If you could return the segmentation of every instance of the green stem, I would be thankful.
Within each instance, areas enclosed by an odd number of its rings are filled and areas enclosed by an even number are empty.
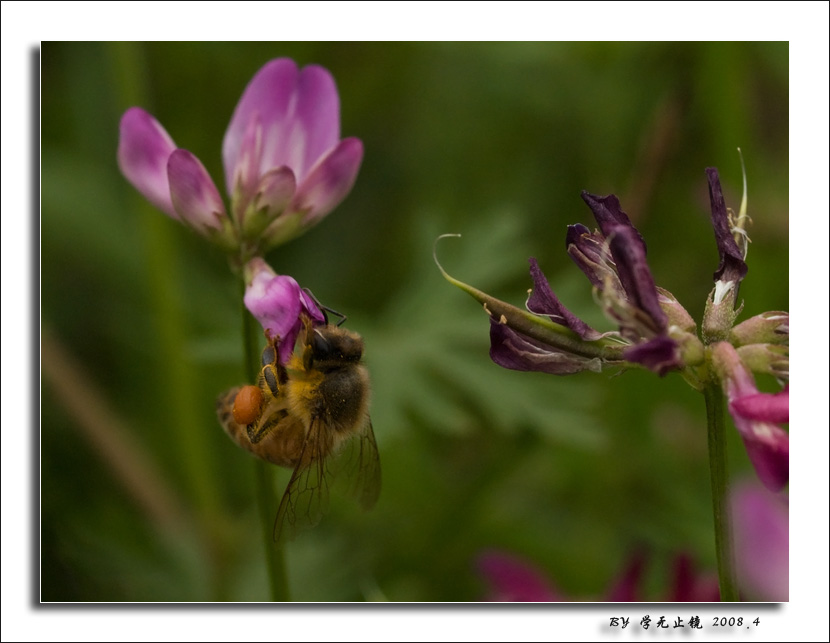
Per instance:
[[[707,383],[704,389],[707,413],[709,461],[717,561],[721,601],[740,601],[735,575],[733,545],[730,518],[727,504],[728,478],[724,405],[724,396],[718,381],[712,380]]]
[[[255,463],[255,480],[256,496],[260,514],[262,540],[264,548],[272,601],[285,602],[290,600],[284,554],[284,550],[274,542],[273,529],[273,521],[277,511],[274,492],[275,466],[258,459]],[[256,321],[242,304],[243,330],[243,343],[246,375],[256,382],[259,372],[259,354],[258,335],[260,330]]]

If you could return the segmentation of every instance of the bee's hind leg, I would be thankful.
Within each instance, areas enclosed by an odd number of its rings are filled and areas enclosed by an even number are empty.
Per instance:
[[[256,444],[269,435],[275,428],[288,414],[287,409],[280,409],[265,417],[264,415],[258,423],[253,423],[246,426],[248,437],[252,444]]]

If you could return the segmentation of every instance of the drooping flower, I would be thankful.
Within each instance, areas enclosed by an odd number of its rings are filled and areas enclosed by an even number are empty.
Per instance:
[[[258,257],[251,260],[245,267],[246,291],[244,297],[244,304],[270,337],[279,338],[279,359],[281,363],[287,363],[292,354],[297,337],[303,325],[303,318],[311,319],[314,324],[324,324],[326,320],[325,316],[311,296],[290,276],[276,274],[265,261]]]
[[[663,298],[679,306],[674,298],[667,294],[661,297],[647,262],[645,242],[624,211],[615,195],[600,197],[583,191],[582,198],[591,209],[600,229],[593,232],[579,224],[569,227],[566,243],[569,255],[583,271],[600,294],[606,316],[619,323],[621,336],[633,345],[623,353],[626,360],[638,363],[662,375],[683,365],[677,342],[669,336],[669,317],[662,305]]]
[[[728,400],[730,413],[746,448],[749,457],[760,479],[767,488],[774,492],[780,491],[789,481],[789,444],[788,433],[777,424],[788,421],[788,387],[778,394],[765,394],[759,393],[752,375],[741,359],[736,349],[728,342],[719,342],[712,346],[712,360]]]
[[[522,371],[537,371],[560,375],[570,374],[587,370],[601,372],[602,363],[598,357],[582,355],[553,347],[517,331],[498,319],[490,317],[491,359],[502,367]],[[569,329],[585,340],[598,340],[602,336],[566,308],[553,293],[536,260],[530,258],[530,271],[534,286],[529,295],[526,306],[531,313],[548,317],[553,322]]]
[[[582,224],[569,226],[566,239],[568,253],[598,291],[606,315],[620,325],[620,331],[601,334],[567,309],[556,296],[534,258],[530,259],[533,286],[525,307],[533,314],[547,317],[552,322],[572,332],[583,344],[616,338],[619,351],[581,353],[577,342],[572,349],[558,344],[547,345],[511,324],[509,318],[491,315],[491,358],[499,365],[516,370],[530,370],[562,375],[588,370],[599,372],[604,363],[628,361],[639,364],[662,375],[683,365],[681,346],[675,338],[669,335],[670,321],[677,325],[676,334],[695,343],[699,343],[691,333],[695,324],[671,294],[656,287],[646,260],[646,247],[639,233],[622,210],[616,196],[598,197],[583,191],[582,197],[592,210],[600,229],[592,232]]]
[[[242,261],[293,238],[321,220],[344,199],[354,184],[362,159],[363,147],[359,138],[340,139],[339,99],[333,78],[326,69],[312,64],[300,70],[292,59],[280,58],[265,64],[248,84],[235,110],[224,138],[222,154],[230,203],[230,218],[216,187],[201,162],[189,152],[177,148],[172,138],[153,117],[139,107],[130,108],[121,119],[118,159],[123,175],[154,205],[173,218],[178,219],[229,250],[239,252]]]
[[[732,513],[736,567],[739,585],[746,598],[752,600],[789,601],[789,524],[788,507],[786,501],[778,495],[774,495],[755,484],[745,481],[735,485],[730,494],[730,508]]]

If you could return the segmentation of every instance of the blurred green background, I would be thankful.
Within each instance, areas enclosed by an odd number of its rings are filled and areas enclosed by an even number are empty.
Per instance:
[[[705,166],[719,167],[728,204],[737,209],[741,195],[740,145],[747,165],[752,224],[743,316],[788,308],[788,43],[204,43],[44,43],[41,50],[42,144],[41,308],[43,332],[41,458],[41,595],[44,601],[159,601],[268,600],[268,588],[255,499],[253,459],[229,441],[214,418],[216,394],[244,380],[239,289],[222,254],[147,204],[117,170],[116,153],[120,115],[138,104],[157,117],[177,143],[200,157],[218,185],[224,185],[220,150],[225,128],[246,83],[266,61],[283,55],[329,68],[341,93],[342,136],[358,136],[366,145],[363,165],[351,196],[316,228],[266,257],[278,272],[291,274],[327,305],[348,315],[347,326],[363,335],[373,384],[372,416],[382,461],[383,489],[376,509],[364,515],[346,499],[332,498],[329,516],[286,548],[292,599],[308,601],[473,601],[487,596],[474,562],[484,549],[498,549],[530,560],[565,596],[599,600],[636,549],[649,553],[642,598],[667,598],[672,557],[684,551],[707,573],[715,570],[703,399],[675,374],[662,379],[645,372],[560,377],[502,370],[488,359],[488,320],[474,301],[442,280],[432,258],[433,239],[447,231],[464,235],[439,245],[440,261],[452,275],[520,306],[530,285],[527,258],[535,255],[564,304],[598,328],[611,329],[593,302],[589,283],[564,253],[566,224],[594,222],[579,192],[615,193],[647,241],[653,274],[699,321],[718,259],[710,224]],[[736,477],[753,474],[730,422],[730,465]],[[276,497],[289,479],[282,470]]]

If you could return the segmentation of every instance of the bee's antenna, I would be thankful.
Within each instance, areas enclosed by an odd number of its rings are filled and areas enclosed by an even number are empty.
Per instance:
[[[347,316],[329,307],[322,305],[309,288],[303,288],[304,292],[312,299],[316,306],[320,309],[324,316],[327,325],[329,324],[328,313],[336,316],[340,318],[336,325],[338,327],[342,325],[346,320]]]

